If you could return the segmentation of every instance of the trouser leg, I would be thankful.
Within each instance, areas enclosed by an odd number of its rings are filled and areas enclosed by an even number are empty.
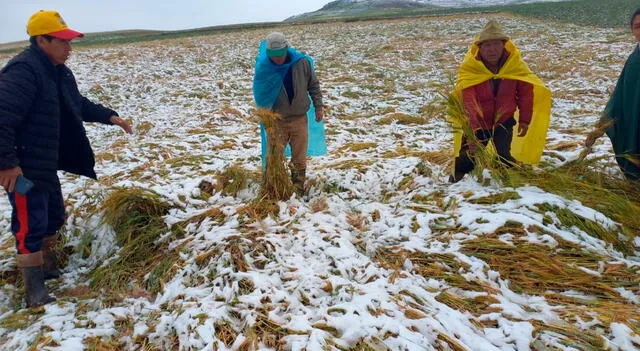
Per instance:
[[[42,242],[43,260],[44,258],[43,268],[45,279],[53,279],[58,278],[61,274],[58,267],[59,262],[58,261],[57,248],[59,241],[59,236],[58,231],[63,226],[65,219],[65,213],[64,202],[61,191],[62,190],[58,189],[50,194],[48,204],[48,223],[47,230]]]
[[[16,263],[22,274],[25,290],[25,299],[27,307],[37,307],[56,300],[50,296],[44,283],[45,279],[43,268],[44,262],[42,248],[42,244],[47,232],[57,225],[55,220],[49,223],[49,202],[52,197],[51,193],[32,190],[27,194],[10,193],[9,198],[12,208],[12,232],[16,239],[16,246],[17,250]]]
[[[292,154],[292,181],[298,195],[301,196],[304,194],[304,186],[306,179],[306,163],[308,144],[308,122],[306,116],[302,116],[295,119],[292,124],[291,137],[290,143]]]
[[[464,175],[472,171],[474,167],[474,165],[471,159],[472,156],[468,148],[464,144],[460,151],[459,156],[455,159],[454,174],[450,177],[449,181],[453,183],[461,180]],[[463,138],[463,143],[465,141]]]
[[[278,126],[277,124],[278,132],[278,136],[280,139],[280,145],[282,145],[282,152],[284,153],[286,149],[287,145],[289,145],[292,137],[291,132],[291,124],[290,120],[286,119],[283,119],[278,121]]]
[[[495,127],[493,135],[493,141],[498,155],[501,162],[508,167],[513,166],[517,161],[512,157],[511,152],[511,145],[513,137],[513,129],[516,123],[514,119],[510,119],[504,123]]]
[[[289,123],[289,144],[291,148],[293,170],[306,170],[306,160],[308,145],[308,122],[306,116],[298,116]]]
[[[467,136],[463,136],[461,148],[458,156],[455,160],[454,169],[454,174],[448,180],[453,183],[460,181],[464,175],[472,171],[475,166],[473,159],[474,152],[471,151]],[[476,141],[479,143],[478,147],[481,145],[486,146],[491,136],[491,132],[487,130],[479,130],[475,132]]]
[[[33,190],[25,195],[14,192],[9,194],[9,198],[12,208],[12,219],[11,226],[12,232],[16,240],[16,248],[19,254],[28,254],[37,252],[41,250],[42,241],[47,233],[48,227],[48,209],[49,193],[36,191]]]
[[[304,185],[306,178],[306,160],[308,145],[308,123],[306,114],[292,118],[291,117],[281,123],[282,134],[281,139],[285,145],[288,144],[291,149],[291,179],[298,195],[303,195],[304,191]]]

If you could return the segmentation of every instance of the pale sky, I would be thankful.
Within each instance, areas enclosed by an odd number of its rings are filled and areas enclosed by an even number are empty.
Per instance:
[[[69,0],[0,0],[0,43],[27,40],[26,25],[29,17],[39,9],[58,10],[70,28],[85,33],[130,29],[149,29],[168,30],[187,29],[218,25],[255,22],[281,21],[290,16],[317,10],[332,0],[178,0],[172,1],[158,0]]]

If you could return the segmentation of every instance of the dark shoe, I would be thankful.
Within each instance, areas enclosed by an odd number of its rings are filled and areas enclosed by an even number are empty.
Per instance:
[[[43,264],[43,271],[45,280],[56,279],[60,277],[61,273],[58,267],[58,263],[56,251],[56,247],[59,239],[59,235],[55,235],[53,236],[49,236],[44,238],[42,242]]]
[[[42,267],[43,256],[41,251],[30,254],[21,254],[17,255],[16,261],[19,269],[21,270],[24,284],[26,306],[29,308],[42,306],[48,303],[56,301],[56,299],[48,294],[48,291],[45,285],[44,274]]]
[[[306,178],[306,170],[302,169],[304,170],[292,170],[291,172],[291,176],[292,182],[294,186],[296,194],[301,198],[304,194],[304,185]]]
[[[465,173],[456,172],[448,177],[450,178],[448,179],[449,183],[456,183],[458,182],[464,177]]]

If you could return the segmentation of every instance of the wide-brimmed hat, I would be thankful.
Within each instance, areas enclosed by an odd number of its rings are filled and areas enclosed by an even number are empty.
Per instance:
[[[285,56],[288,48],[289,44],[285,37],[283,33],[277,32],[271,32],[266,38],[266,52],[268,57],[278,57]]]
[[[475,43],[478,45],[485,41],[490,40],[502,40],[506,41],[510,39],[502,30],[501,26],[498,22],[494,20],[490,20],[484,27]]]
[[[29,36],[47,35],[61,39],[70,40],[75,38],[84,36],[83,34],[69,28],[61,16],[57,11],[47,10],[40,10],[31,16],[27,24],[27,32]]]

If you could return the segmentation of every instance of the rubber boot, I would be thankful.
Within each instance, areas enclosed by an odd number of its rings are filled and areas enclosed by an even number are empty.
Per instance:
[[[301,198],[304,194],[304,185],[306,178],[306,170],[302,169],[304,170],[292,170],[291,172],[291,176],[292,182],[294,186],[296,194]]]
[[[42,242],[43,266],[44,279],[47,280],[60,278],[61,273],[58,268],[58,264],[57,255],[55,250],[59,239],[59,235],[54,235],[45,237]]]
[[[42,251],[37,251],[39,252],[28,254],[18,254],[16,257],[16,263],[22,274],[25,292],[25,299],[27,308],[38,307],[57,300],[54,297],[50,296],[44,282],[44,273],[42,269],[43,259]]]

